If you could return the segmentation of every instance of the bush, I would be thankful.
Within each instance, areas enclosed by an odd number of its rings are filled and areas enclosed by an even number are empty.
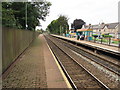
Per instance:
[[[96,38],[97,37],[99,36],[96,34],[91,35]]]
[[[101,35],[106,38],[107,37],[112,37],[112,35],[103,35],[105,34]]]

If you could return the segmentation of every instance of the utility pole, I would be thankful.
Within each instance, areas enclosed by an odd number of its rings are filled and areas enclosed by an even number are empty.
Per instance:
[[[61,34],[63,37],[63,27],[61,25]]]
[[[66,35],[67,33],[67,24],[66,26]]]
[[[26,15],[25,13],[26,19],[26,31],[28,26],[27,23],[27,1],[26,4]]]
[[[61,24],[60,26],[60,36],[61,34]]]

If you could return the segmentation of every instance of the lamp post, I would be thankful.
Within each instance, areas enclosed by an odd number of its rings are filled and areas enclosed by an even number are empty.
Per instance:
[[[26,19],[26,31],[28,27],[27,22],[27,1],[26,4],[26,11],[25,15]]]
[[[60,36],[61,34],[61,24],[60,26]]]
[[[66,24],[66,35],[65,35],[66,37],[68,32],[67,29],[68,29]]]

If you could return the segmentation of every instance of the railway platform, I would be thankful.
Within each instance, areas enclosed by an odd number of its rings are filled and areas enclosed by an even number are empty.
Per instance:
[[[71,88],[71,87],[64,74],[59,66],[57,61],[52,54],[51,50],[49,48],[43,35],[39,35],[39,37],[35,40],[34,41],[28,48],[9,68],[3,75],[2,78],[3,78],[2,81],[3,90],[6,88]]]
[[[114,46],[110,46],[102,44],[91,42],[83,40],[78,40],[75,38],[71,38],[58,35],[51,34],[51,35],[65,40],[78,44],[84,45],[95,49],[95,50],[99,50],[110,53],[115,54],[119,56],[120,56],[120,48]]]

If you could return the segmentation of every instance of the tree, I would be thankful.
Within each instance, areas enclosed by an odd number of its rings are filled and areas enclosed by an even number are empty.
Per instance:
[[[77,29],[81,29],[82,27],[85,23],[82,19],[75,19],[73,22],[73,26],[76,32]]]
[[[3,25],[8,27],[12,27],[14,26],[21,29],[25,29],[26,27],[26,8],[27,10],[27,19],[28,29],[31,30],[35,30],[35,27],[39,25],[40,25],[40,20],[46,21],[44,20],[46,20],[46,16],[49,14],[49,10],[51,5],[51,3],[43,0],[40,2],[2,2],[2,13],[3,13],[2,17]],[[27,9],[26,7],[27,5]]]
[[[66,16],[62,15],[60,15],[58,19],[52,21],[47,27],[47,28],[49,31],[50,32],[55,34],[59,34],[66,33],[66,30],[69,29],[68,20],[68,18]]]
[[[61,15],[60,15],[58,19],[60,30],[61,28],[61,33],[66,33],[66,30],[69,29],[68,20],[67,16]]]
[[[5,2],[3,3],[2,1],[2,24],[7,27],[15,27],[16,25],[16,20],[14,16],[14,10],[12,10],[10,6],[11,6],[11,3],[9,2]]]

